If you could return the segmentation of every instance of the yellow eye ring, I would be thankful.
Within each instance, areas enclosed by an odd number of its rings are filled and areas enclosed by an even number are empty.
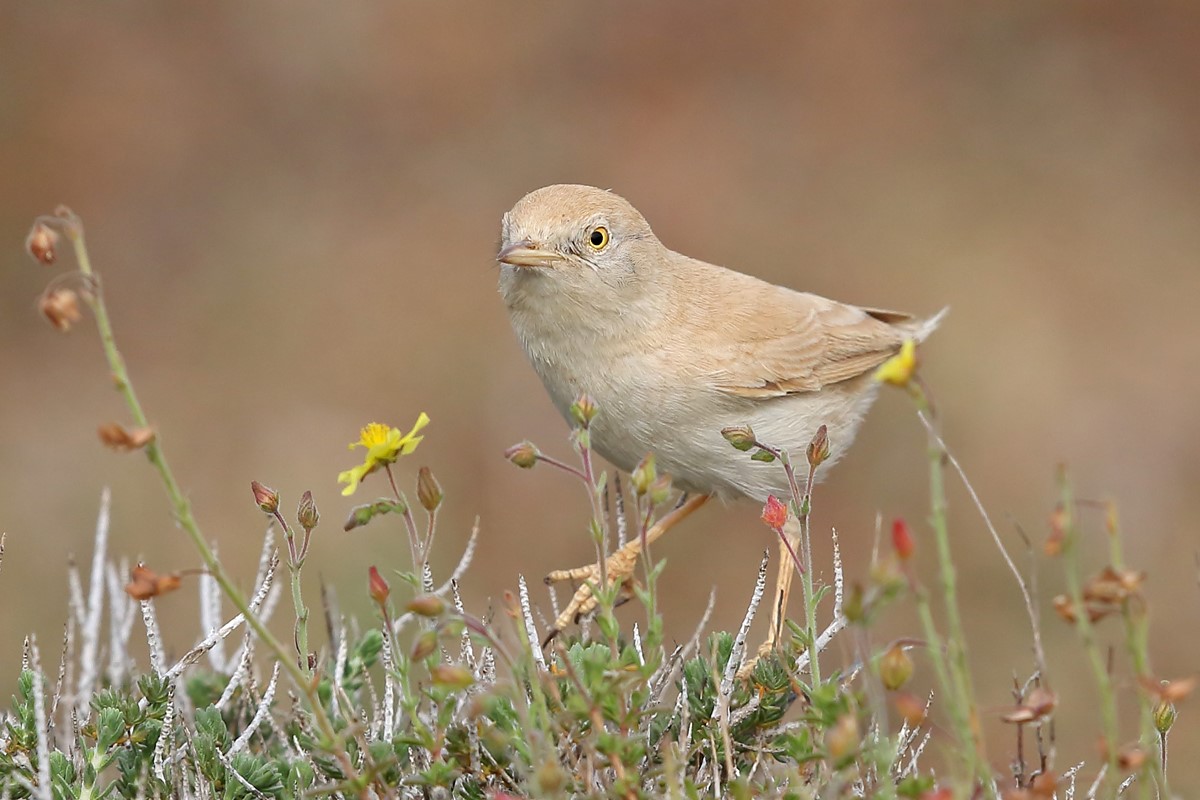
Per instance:
[[[592,230],[587,239],[589,245],[593,250],[598,251],[603,250],[608,244],[610,240],[610,235],[607,228],[600,226]]]

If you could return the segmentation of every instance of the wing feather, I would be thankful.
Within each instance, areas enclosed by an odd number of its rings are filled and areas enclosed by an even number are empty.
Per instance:
[[[907,314],[858,307],[776,286],[740,274],[736,290],[702,304],[708,325],[721,330],[720,346],[698,354],[694,367],[719,390],[740,397],[765,398],[813,391],[863,375],[894,354],[906,338],[923,338],[932,328]]]

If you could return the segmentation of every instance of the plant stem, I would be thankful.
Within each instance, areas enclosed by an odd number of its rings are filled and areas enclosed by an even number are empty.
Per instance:
[[[288,564],[293,605],[296,618],[294,633],[294,642],[299,658],[300,668],[310,677],[307,625],[309,611],[303,600],[301,585],[301,572],[304,561],[304,550],[297,552],[294,532],[277,508],[272,514],[281,527],[288,546]]]
[[[192,512],[190,503],[174,476],[156,436],[144,448],[147,457],[159,475],[172,505],[177,522],[191,541],[208,571],[257,635],[275,654],[310,701],[317,723],[331,750],[338,759],[348,780],[356,782],[358,775],[320,701],[316,684],[250,608],[246,599],[234,584],[203,536]],[[86,247],[82,225],[78,217],[72,214],[65,222],[64,231],[72,243],[80,270],[93,288],[86,299],[94,314],[104,350],[115,384],[137,426],[148,427],[148,421],[129,377],[124,360],[117,346],[104,299],[100,277],[93,271]]]
[[[951,694],[951,706],[957,706],[954,716],[967,753],[973,779],[979,781],[987,798],[996,798],[996,789],[988,762],[977,710],[967,656],[967,644],[957,600],[956,568],[951,554],[945,488],[945,452],[934,428],[931,424],[928,428],[928,448],[930,467],[931,526],[934,530],[942,592],[949,628],[945,652],[945,666],[950,680],[943,685]],[[910,387],[918,407],[918,416],[932,413],[925,391],[919,385]],[[931,616],[925,628],[932,629]],[[927,604],[923,613],[930,614]]]
[[[803,495],[798,508],[804,564],[801,575],[803,598],[805,607],[808,644],[810,653],[809,668],[814,690],[821,685],[821,673],[819,665],[819,651],[817,645],[816,605],[813,584],[813,568],[811,548],[810,519],[812,490],[816,467],[810,467]],[[789,458],[785,456],[784,463],[794,488],[795,484]]]
[[[1148,627],[1144,602],[1139,594],[1133,594],[1122,601],[1121,608],[1126,640],[1126,645],[1135,677],[1148,678],[1151,674],[1148,643]],[[1111,567],[1119,574],[1126,570],[1123,553],[1121,528],[1114,503],[1108,503],[1106,510],[1106,524],[1109,535]],[[1147,749],[1158,739],[1153,720],[1153,700],[1147,692],[1140,691],[1136,693],[1139,707],[1140,740]],[[1161,759],[1147,759],[1147,765],[1153,780],[1162,788],[1164,796],[1171,796],[1166,792],[1165,771]],[[1148,797],[1146,782],[1142,781],[1139,793]]]
[[[1117,761],[1118,731],[1116,700],[1112,679],[1096,639],[1095,633],[1083,595],[1079,569],[1079,534],[1073,489],[1064,470],[1060,476],[1060,505],[1065,518],[1062,554],[1066,584],[1075,614],[1075,626],[1092,668],[1099,692],[1106,747],[1107,768],[1105,779],[1107,786],[1111,787],[1119,774]]]

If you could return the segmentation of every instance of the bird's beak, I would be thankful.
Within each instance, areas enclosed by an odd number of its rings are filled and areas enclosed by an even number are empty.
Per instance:
[[[536,267],[553,268],[567,260],[559,253],[538,248],[527,239],[503,246],[496,256],[498,262],[518,267],[527,268]]]

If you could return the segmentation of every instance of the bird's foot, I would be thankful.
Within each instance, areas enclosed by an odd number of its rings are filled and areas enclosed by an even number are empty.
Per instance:
[[[552,572],[544,579],[548,585],[564,581],[581,582],[571,601],[558,616],[543,645],[548,644],[566,627],[593,611],[598,603],[593,589],[601,584],[602,576],[600,564],[593,564],[583,567]],[[608,587],[620,584],[628,590],[632,588],[633,573],[642,549],[641,540],[632,540],[606,559],[604,566],[603,575]]]

